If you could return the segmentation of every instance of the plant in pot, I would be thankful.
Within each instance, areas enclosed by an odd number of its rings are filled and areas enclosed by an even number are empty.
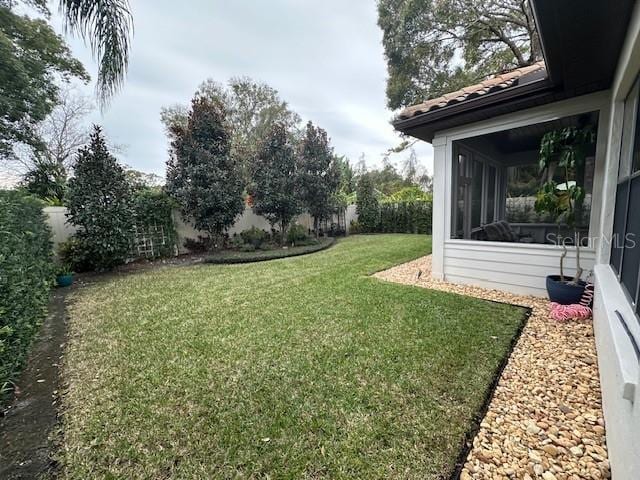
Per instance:
[[[66,287],[70,286],[73,282],[74,274],[70,265],[65,263],[59,266],[56,275],[56,282],[59,287]]]
[[[550,300],[562,304],[574,304],[579,302],[583,294],[586,283],[581,280],[583,270],[580,263],[580,249],[581,241],[579,232],[576,227],[576,220],[582,213],[585,191],[583,184],[586,157],[595,144],[595,133],[592,125],[581,127],[568,127],[547,132],[540,141],[539,164],[541,172],[546,174],[549,179],[537,192],[535,207],[536,211],[553,217],[558,225],[557,241],[561,244],[563,251],[560,258],[560,275],[547,275],[546,286]],[[568,239],[576,250],[576,272],[574,276],[565,276],[564,261],[567,254],[566,241],[560,234],[561,225],[569,226],[573,238]],[[558,184],[552,179],[556,171],[561,175],[562,183]]]

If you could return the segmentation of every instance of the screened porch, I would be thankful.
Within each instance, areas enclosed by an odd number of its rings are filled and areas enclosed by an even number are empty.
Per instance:
[[[572,244],[578,237],[582,245],[588,245],[595,162],[595,142],[586,154],[585,161],[570,172],[568,186],[565,180],[565,172],[555,164],[541,173],[539,165],[540,144],[545,133],[567,127],[584,127],[590,124],[597,132],[598,112],[592,112],[453,141],[451,224],[451,239],[536,244]],[[548,214],[537,212],[535,207],[537,191],[547,180],[554,180],[560,190],[577,184],[585,190],[584,200],[575,206],[575,229],[556,224],[556,219]]]

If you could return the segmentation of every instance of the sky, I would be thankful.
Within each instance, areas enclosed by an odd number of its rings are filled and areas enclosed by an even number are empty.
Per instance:
[[[124,87],[104,112],[95,111],[90,120],[102,125],[111,142],[121,147],[120,160],[139,170],[164,176],[168,145],[159,116],[162,107],[178,103],[188,104],[198,85],[208,77],[222,83],[234,76],[247,76],[266,83],[277,90],[282,98],[306,121],[310,120],[327,131],[337,154],[347,156],[354,165],[363,152],[369,169],[380,167],[385,150],[400,144],[401,139],[390,124],[393,113],[387,109],[385,96],[386,68],[382,45],[382,33],[377,24],[376,2],[372,0],[326,0],[319,2],[308,0],[191,0],[183,2],[164,0],[130,0],[135,26],[129,70]],[[96,77],[96,65],[82,40],[66,35],[73,54],[84,63],[92,78]],[[415,148],[420,162],[433,172],[433,153],[430,145],[419,141]],[[55,13],[51,20],[55,29],[62,33],[62,20]],[[391,156],[391,162],[398,166],[408,152]],[[93,96],[95,83],[91,83],[81,88]]]

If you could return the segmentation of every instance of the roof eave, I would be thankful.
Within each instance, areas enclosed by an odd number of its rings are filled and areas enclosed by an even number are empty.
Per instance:
[[[481,97],[451,105],[445,106],[438,109],[420,114],[409,118],[395,120],[391,123],[395,129],[404,133],[413,128],[438,121],[446,118],[480,109],[510,101],[521,97],[552,90],[553,85],[548,78],[544,78],[522,85],[487,94]]]

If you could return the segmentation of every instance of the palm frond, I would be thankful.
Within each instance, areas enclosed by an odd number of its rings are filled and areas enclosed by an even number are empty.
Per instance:
[[[78,34],[89,44],[93,54],[99,64],[99,68],[96,88],[100,107],[104,108],[113,95],[121,88],[127,71],[130,47],[130,40],[133,33],[133,21],[128,0],[60,0],[60,10],[66,21],[65,27]]]

